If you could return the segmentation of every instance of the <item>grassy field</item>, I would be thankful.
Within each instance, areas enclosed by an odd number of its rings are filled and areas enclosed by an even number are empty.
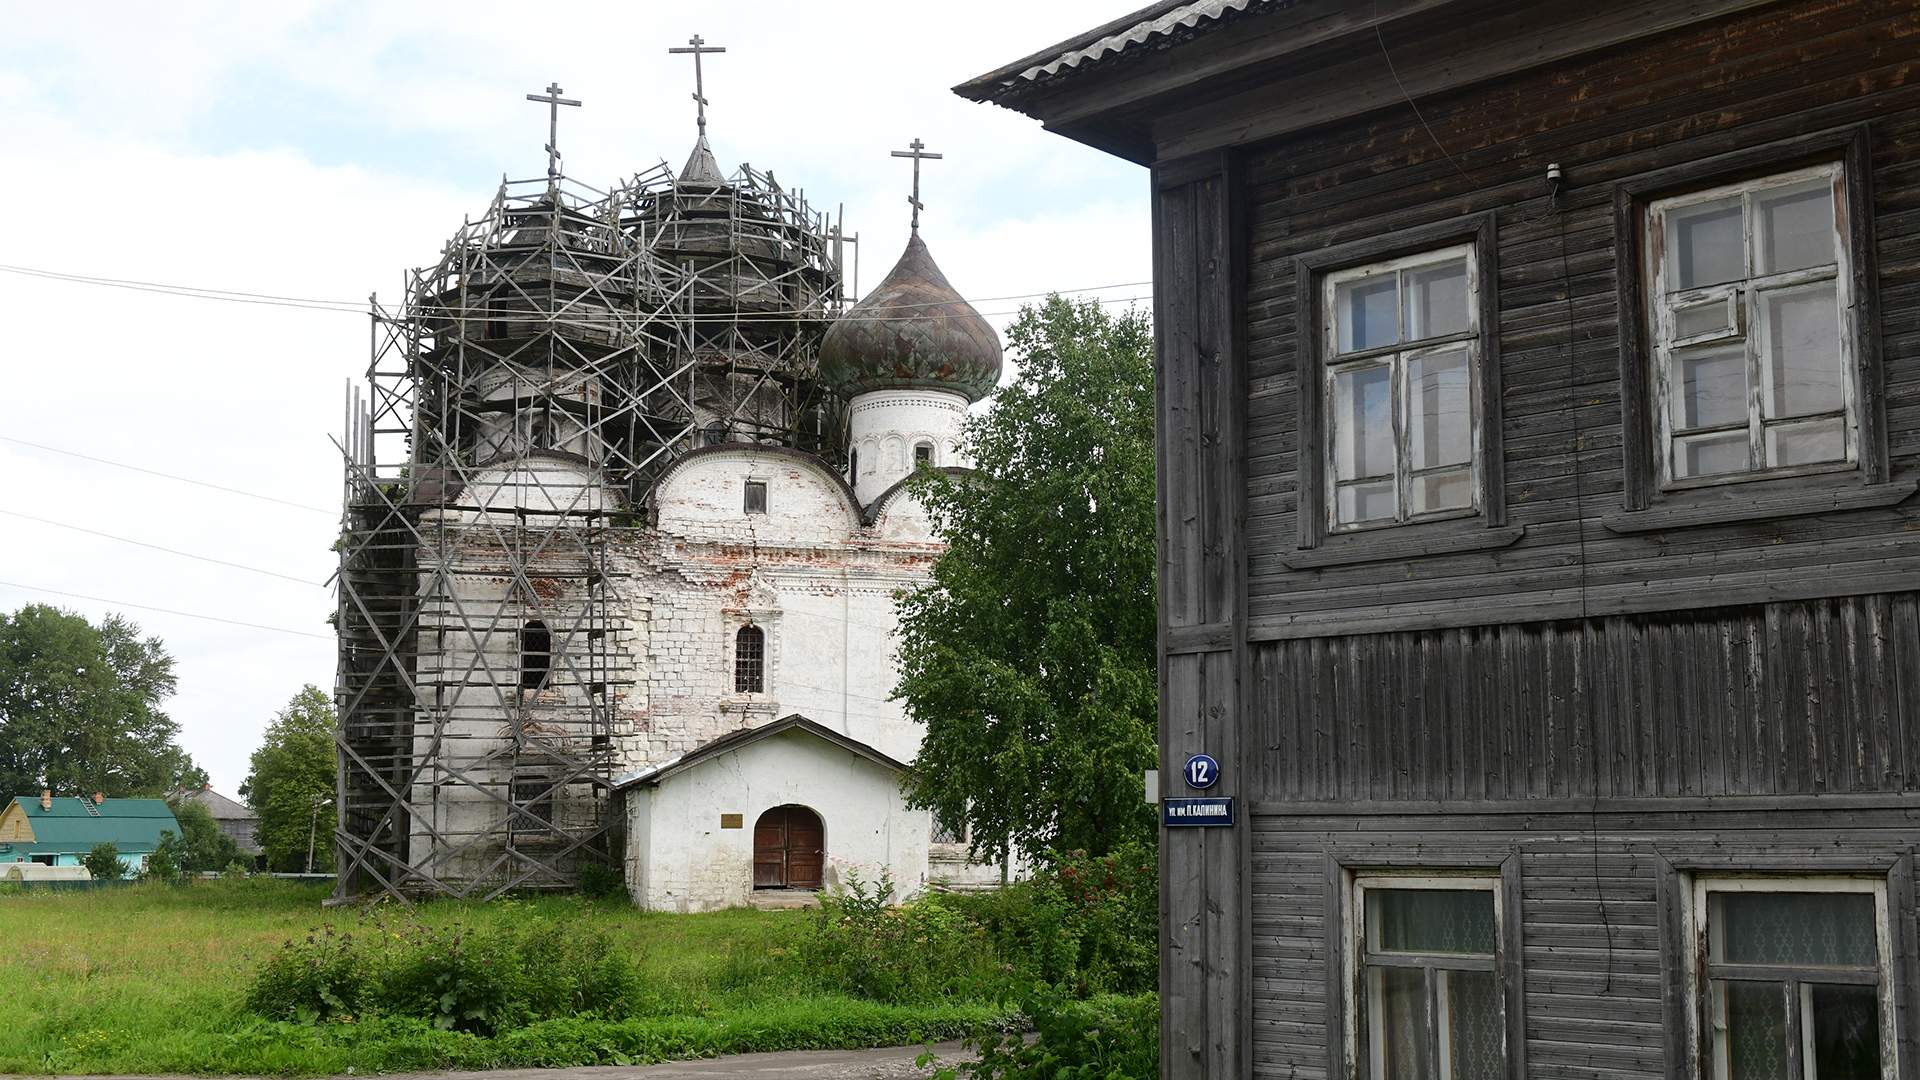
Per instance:
[[[690,916],[638,912],[624,905],[555,899],[487,905],[446,902],[423,905],[412,918],[431,925],[485,926],[492,920],[540,917],[591,921],[636,958],[649,986],[646,1004],[628,1018],[548,1020],[487,1037],[437,1029],[425,1021],[390,1017],[319,1023],[269,1022],[248,1012],[245,998],[253,971],[284,942],[328,924],[343,932],[373,932],[376,923],[362,912],[321,909],[325,887],[269,881],[243,881],[76,892],[0,892],[0,1073],[344,1074],[418,1069],[637,1063],[757,1050],[873,1046],[952,1037],[1008,1015],[1008,1007],[984,1000],[896,1006],[818,992],[797,984],[780,960],[808,913],[739,910]],[[388,909],[378,919],[409,917]]]

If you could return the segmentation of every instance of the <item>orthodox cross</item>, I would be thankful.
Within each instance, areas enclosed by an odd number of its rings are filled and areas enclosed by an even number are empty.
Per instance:
[[[558,108],[563,105],[578,107],[583,103],[579,100],[560,97],[564,90],[555,82],[546,87],[546,95],[530,94],[526,95],[527,100],[535,102],[546,103],[550,105],[550,130],[549,139],[545,148],[549,155],[549,164],[548,175],[550,179],[557,178],[559,171],[560,154],[557,148],[557,128]]]
[[[708,103],[704,96],[703,71],[701,60],[702,55],[724,53],[725,47],[708,47],[703,38],[697,34],[690,38],[688,47],[670,47],[667,51],[671,54],[691,54],[694,59],[696,78],[696,89],[692,97],[697,106],[697,124],[700,135],[704,136],[706,127],[705,108]]]
[[[910,151],[892,151],[891,156],[898,158],[913,158],[913,186],[909,202],[913,209],[911,226],[913,231],[917,233],[920,210],[924,208],[919,198],[920,182],[920,164],[922,160],[941,159],[943,154],[924,152],[924,144],[917,136],[910,144]]]

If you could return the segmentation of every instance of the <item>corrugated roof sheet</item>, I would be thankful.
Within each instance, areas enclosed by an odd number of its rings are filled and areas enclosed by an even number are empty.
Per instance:
[[[37,851],[84,852],[100,842],[114,843],[122,853],[151,851],[164,830],[179,833],[181,829],[164,799],[112,798],[95,807],[89,798],[64,796],[53,799],[51,809],[43,810],[37,795],[15,797],[14,802],[24,812],[35,837],[30,847]]]
[[[1172,43],[1167,39],[1186,39],[1225,17],[1259,7],[1288,6],[1290,0],[1164,0],[956,87],[958,93],[975,101],[1017,95],[1020,91],[1092,63],[1147,46]]]
[[[1158,16],[1145,19],[1117,32],[1108,34],[1085,46],[1068,50],[1048,62],[1032,66],[1019,73],[1018,78],[1031,81],[1056,74],[1063,68],[1077,67],[1084,62],[1097,60],[1183,29],[1191,30],[1226,13],[1242,11],[1259,0],[1189,0]]]

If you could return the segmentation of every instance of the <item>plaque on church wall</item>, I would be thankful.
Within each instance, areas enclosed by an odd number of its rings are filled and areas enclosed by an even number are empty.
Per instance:
[[[720,828],[725,829],[743,829],[743,815],[738,813],[723,813],[720,817]]]

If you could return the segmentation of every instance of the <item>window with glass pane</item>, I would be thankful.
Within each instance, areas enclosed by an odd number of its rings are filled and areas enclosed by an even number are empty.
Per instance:
[[[1460,247],[1333,273],[1325,281],[1327,461],[1330,527],[1343,529],[1476,512],[1479,506],[1475,405],[1479,347],[1472,249]]]
[[[1852,386],[1853,340],[1849,325],[1850,257],[1835,209],[1845,192],[1838,163],[1653,203],[1647,214],[1651,319],[1655,334],[1663,476],[1668,483],[1721,482],[1780,471],[1845,468],[1856,460]]]
[[[1361,954],[1365,1055],[1372,1080],[1495,1080],[1505,1075],[1503,1007],[1496,965],[1497,918],[1492,884],[1478,881],[1363,879],[1360,884]]]
[[[1707,883],[1701,890],[1705,910],[1707,1021],[1714,1080],[1867,1080],[1884,1076],[1881,1018],[1886,990],[1880,939],[1884,898],[1876,883],[1838,880],[1818,889],[1788,880],[1738,883]]]

